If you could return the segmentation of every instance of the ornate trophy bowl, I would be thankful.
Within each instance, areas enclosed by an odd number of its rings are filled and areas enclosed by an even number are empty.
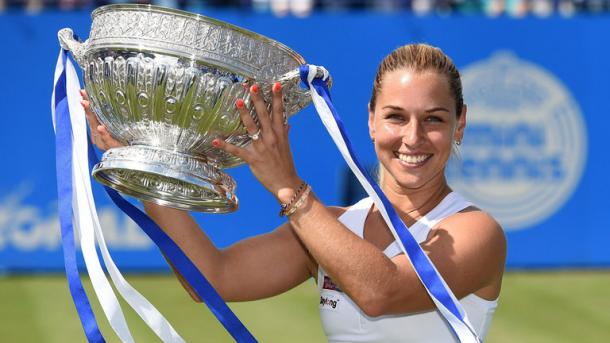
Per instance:
[[[196,211],[221,213],[234,211],[238,205],[235,191],[236,183],[222,169],[240,165],[243,161],[211,146],[212,139],[218,138],[242,147],[252,143],[234,105],[237,98],[243,98],[256,123],[256,115],[249,101],[249,84],[258,83],[266,100],[271,98],[270,90],[272,82],[281,81],[284,95],[285,115],[290,116],[310,103],[309,91],[300,88],[298,67],[306,62],[301,56],[282,44],[260,35],[220,21],[188,12],[147,5],[110,5],[96,9],[92,14],[92,25],[89,39],[82,43],[75,39],[71,29],[61,29],[58,34],[62,47],[70,51],[83,71],[84,82],[94,113],[111,134],[125,145],[105,152],[100,163],[94,167],[93,175],[96,180],[119,191],[144,200],[171,207]]]

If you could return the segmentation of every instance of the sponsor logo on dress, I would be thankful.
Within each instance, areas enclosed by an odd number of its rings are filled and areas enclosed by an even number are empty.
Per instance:
[[[511,52],[498,52],[489,58],[474,63],[462,69],[465,102],[468,106],[466,133],[457,158],[450,161],[446,172],[451,186],[483,209],[490,212],[507,230],[528,229],[552,216],[568,201],[579,183],[587,160],[587,134],[582,113],[572,94],[556,76],[539,65],[519,58]]]
[[[332,309],[336,309],[337,305],[340,300],[341,299],[333,300],[328,297],[322,296],[320,298],[320,307],[324,308],[325,306],[332,307]]]
[[[342,292],[342,290],[333,282],[331,278],[325,275],[322,288],[325,289],[332,290],[340,292]]]

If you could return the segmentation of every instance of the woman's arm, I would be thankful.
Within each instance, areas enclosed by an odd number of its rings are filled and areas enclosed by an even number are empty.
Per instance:
[[[341,224],[316,197],[310,196],[307,202],[290,217],[290,223],[301,240],[313,257],[333,279],[358,305],[364,312],[371,316],[415,312],[431,309],[435,306],[417,276],[408,258],[403,253],[391,259],[387,258],[379,248],[355,235]],[[429,238],[421,245],[458,299],[472,293],[490,299],[495,299],[498,295],[504,264],[506,249],[504,235],[499,225],[488,214],[478,211],[455,214],[442,222],[432,231]]]
[[[288,223],[269,233],[243,240],[225,249],[217,249],[187,212],[160,206],[145,202],[145,210],[150,216],[186,254],[226,301],[243,301],[261,299],[287,291],[311,277],[314,263]],[[180,281],[194,298],[198,300],[188,283],[177,273]]]

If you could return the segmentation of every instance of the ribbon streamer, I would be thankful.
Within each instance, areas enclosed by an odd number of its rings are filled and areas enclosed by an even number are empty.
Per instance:
[[[73,66],[67,56],[67,52],[62,50],[59,57],[53,96],[52,117],[54,126],[58,123],[70,126],[69,145],[63,140],[58,145],[58,151],[71,156],[69,165],[62,156],[58,157],[58,166],[71,166],[74,158],[73,173],[60,181],[58,171],[58,186],[66,184],[76,192],[66,199],[74,198],[73,202],[59,202],[70,211],[70,225],[73,210],[81,232],[81,244],[86,266],[103,310],[113,329],[123,342],[134,342],[132,338],[117,299],[102,271],[95,249],[94,234],[98,241],[102,255],[114,284],[126,301],[164,342],[184,342],[167,321],[145,298],[126,282],[111,258],[106,246],[92,196],[88,165],[93,167],[98,160],[88,138],[84,112],[79,102],[80,98],[78,78]],[[234,314],[205,278],[167,235],[147,216],[124,199],[115,191],[105,188],[115,203],[137,222],[161,249],[176,268],[189,282],[218,319],[238,342],[257,342]],[[73,297],[89,342],[104,342],[83,290],[87,306],[82,307],[82,294]],[[66,113],[60,118],[56,114],[55,106]],[[66,99],[60,105],[55,105],[60,96]],[[72,269],[78,273],[74,256]],[[71,286],[72,272],[67,274]],[[68,242],[63,245],[70,247]]]
[[[482,342],[472,327],[461,305],[449,288],[438,271],[395,211],[393,207],[376,182],[358,160],[342,121],[332,103],[327,83],[329,75],[326,69],[312,65],[302,65],[300,69],[301,81],[309,88],[315,108],[321,120],[350,168],[371,198],[372,198],[403,252],[408,256],[420,280],[441,314],[457,337],[460,342]]]
[[[76,252],[74,242],[72,199],[74,194],[72,184],[72,132],[66,87],[66,67],[67,52],[62,50],[59,55],[55,73],[51,108],[53,125],[56,133],[56,164],[59,208],[58,208],[65,268],[70,292],[86,336],[88,341],[97,343],[105,341],[100,331],[90,304],[81,282],[76,261]]]
[[[182,251],[150,217],[125,199],[118,192],[111,188],[104,186],[104,188],[114,203],[125,213],[140,226],[140,227],[159,248],[177,270],[188,282],[214,315],[217,319],[237,342],[252,343],[258,342],[232,311],[205,277]],[[91,144],[89,144],[90,167],[92,168],[99,160]]]
[[[87,228],[87,232],[93,232],[97,240],[104,263],[117,290],[126,301],[163,342],[172,342],[183,343],[184,341],[177,333],[171,325],[153,305],[126,281],[110,256],[99,221],[93,197],[89,170],[88,149],[87,125],[84,110],[80,104],[80,86],[75,70],[68,74],[68,97],[72,99],[70,103],[70,110],[74,136],[75,167],[75,188],[78,194],[75,204],[78,215],[79,226]],[[119,337],[125,342],[134,341],[130,336],[127,324],[122,320],[116,324],[121,331]],[[108,283],[105,277],[102,282]],[[117,314],[120,310],[117,303]]]

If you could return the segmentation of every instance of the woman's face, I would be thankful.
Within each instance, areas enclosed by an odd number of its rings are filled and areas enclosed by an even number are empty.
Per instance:
[[[452,150],[453,141],[462,139],[466,114],[465,106],[459,119],[456,115],[455,100],[451,93],[446,77],[430,71],[419,72],[403,69],[387,73],[383,78],[374,108],[369,108],[369,128],[371,137],[374,141],[376,153],[384,170],[384,183],[392,182],[397,186],[407,189],[418,189],[432,182],[444,182],[444,168]]]

